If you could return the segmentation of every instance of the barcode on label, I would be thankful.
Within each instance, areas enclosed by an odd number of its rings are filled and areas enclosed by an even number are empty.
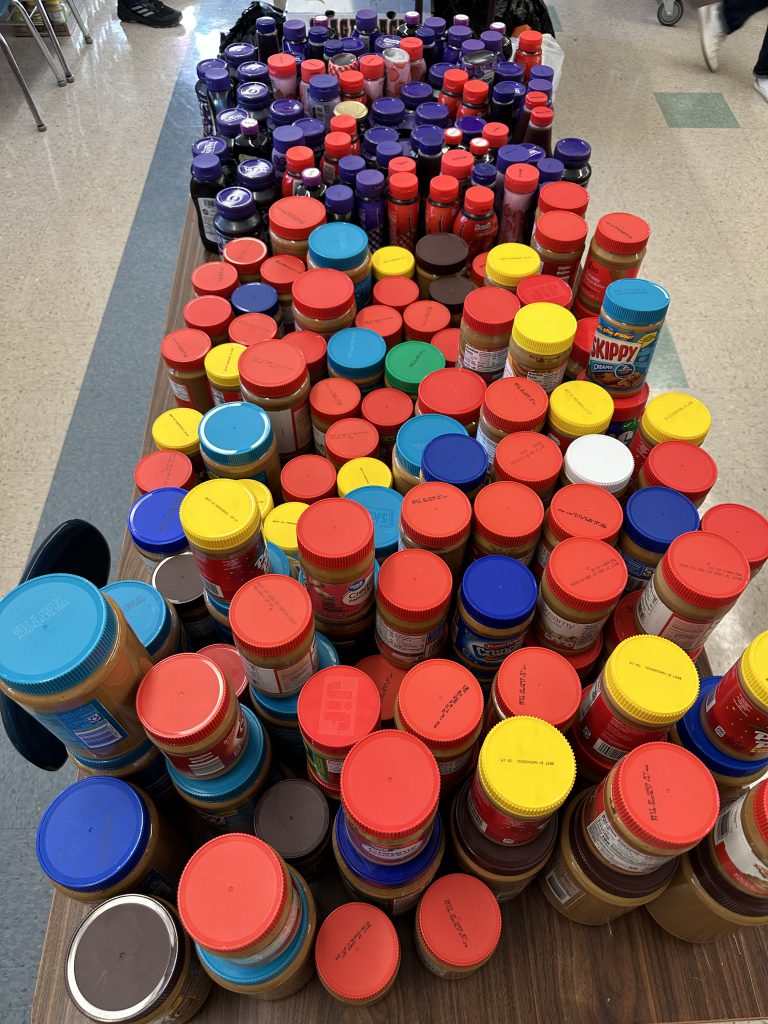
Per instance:
[[[723,841],[726,837],[736,826],[741,814],[741,810],[744,799],[743,797],[721,814],[716,824],[714,832],[714,843],[718,844]]]
[[[74,730],[75,734],[87,748],[93,750],[110,746],[124,738],[122,734],[115,729],[108,722],[104,722],[87,729],[78,729]]]
[[[554,871],[545,876],[545,880],[555,898],[559,903],[564,904],[570,902],[571,895],[561,883]]]
[[[625,755],[626,751],[612,746],[606,743],[601,739],[597,739],[594,744],[594,750],[599,754],[613,761],[618,761]]]

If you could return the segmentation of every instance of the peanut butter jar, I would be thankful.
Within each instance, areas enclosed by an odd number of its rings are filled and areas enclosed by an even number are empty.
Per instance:
[[[318,932],[315,948],[315,964],[320,981],[332,997],[345,1004],[356,1006],[370,1005],[383,998],[395,983],[400,963],[400,948],[397,933],[392,923],[382,910],[363,902],[353,902],[339,907],[326,918]]]
[[[546,513],[542,535],[536,548],[533,569],[535,576],[540,579],[553,551],[559,543],[573,537],[579,537],[600,540],[615,546],[622,525],[623,517],[621,506],[615,496],[604,489],[591,484],[569,484],[556,492]]]
[[[445,645],[447,633],[447,615],[452,592],[452,577],[448,566],[436,553],[414,548],[395,552],[387,558],[380,572],[376,596],[376,644],[382,655],[394,665],[407,669],[426,659],[431,659],[440,653]]]
[[[581,683],[575,668],[560,654],[542,647],[527,646],[507,656],[497,671],[486,710],[485,725],[488,730],[501,721],[516,716],[527,715],[547,721],[563,733],[567,732],[577,712],[581,699]]]
[[[404,496],[400,517],[400,549],[420,548],[432,551],[446,563],[455,577],[460,572],[471,527],[472,510],[469,498],[457,487],[437,481],[418,483]]]
[[[416,913],[415,936],[417,955],[425,967],[433,974],[448,979],[464,978],[477,970],[491,958],[497,947],[501,934],[501,915],[498,903],[493,893],[487,885],[472,875],[457,873],[443,876],[429,887],[421,899]]]
[[[747,895],[768,898],[768,780],[764,780],[722,811],[713,830],[708,837],[709,851],[712,861],[726,881]]]
[[[74,756],[70,753],[70,759],[82,776],[109,776],[122,779],[143,791],[154,801],[161,803],[173,795],[173,788],[164,757],[157,747],[148,740],[145,744],[125,756],[105,761],[97,761]]]
[[[302,877],[309,881],[319,878],[329,866],[331,846],[331,819],[328,801],[321,790],[311,782],[296,778],[286,778],[269,787],[261,796],[256,807],[254,819],[254,830],[257,836],[275,849],[291,868],[301,873]]]
[[[746,761],[763,760],[768,754],[768,630],[753,640],[709,694],[702,708],[702,723],[712,742],[727,754]]]
[[[501,480],[484,486],[475,499],[473,507],[473,529],[471,541],[471,558],[476,559],[489,555],[501,555],[513,558],[527,565],[531,565],[541,532],[544,515],[543,503],[537,494],[523,484]]]

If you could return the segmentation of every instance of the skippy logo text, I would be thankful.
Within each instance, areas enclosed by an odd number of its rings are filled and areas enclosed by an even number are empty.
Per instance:
[[[601,324],[600,332],[595,334],[590,355],[592,359],[601,360],[612,363],[634,363],[637,355],[641,349],[650,345],[656,340],[656,332],[650,332],[636,339],[634,334],[630,332],[612,332]]]

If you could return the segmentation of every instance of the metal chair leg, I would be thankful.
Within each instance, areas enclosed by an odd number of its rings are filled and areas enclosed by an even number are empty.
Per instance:
[[[65,75],[66,81],[70,83],[74,82],[74,77],[69,68],[58,40],[45,8],[43,0],[37,0],[33,9],[39,13],[51,41],[55,53],[61,65]]]
[[[47,126],[43,121],[31,95],[24,78],[12,52],[4,36],[0,33],[0,47],[22,91],[27,104],[36,122],[38,131],[43,132],[47,130]]]
[[[9,6],[9,10],[17,10],[27,25],[33,37],[36,41],[50,67],[53,72],[59,86],[65,86],[67,82],[60,66],[56,63],[37,28],[34,24],[30,15],[20,0],[10,0]]]
[[[75,0],[64,0],[72,15],[83,34],[85,44],[91,45],[93,43],[93,39],[89,33],[88,28],[77,8]]]

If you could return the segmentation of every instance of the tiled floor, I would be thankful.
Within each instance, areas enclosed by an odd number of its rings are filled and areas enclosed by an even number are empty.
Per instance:
[[[10,40],[50,129],[38,135],[4,64],[0,61],[3,207],[5,263],[0,295],[6,369],[0,404],[3,490],[0,494],[0,591],[15,583],[35,535],[72,515],[86,515],[104,530],[117,552],[146,410],[187,193],[189,149],[198,121],[193,91],[195,61],[216,51],[219,30],[233,23],[243,4],[185,0],[183,25],[163,32],[122,25],[114,19],[113,0],[88,0],[93,48],[77,40],[64,42],[77,82],[59,90],[30,40]],[[658,390],[691,390],[713,411],[713,428],[706,445],[721,469],[713,499],[740,501],[768,510],[768,450],[760,438],[765,406],[762,372],[768,320],[765,256],[764,169],[768,160],[768,107],[752,88],[750,71],[765,28],[765,13],[724,43],[719,75],[711,75],[701,62],[693,3],[678,26],[664,29],[656,22],[656,0],[559,0],[552,12],[555,29],[567,55],[555,111],[558,135],[581,135],[594,145],[589,223],[610,210],[624,209],[647,217],[653,230],[643,274],[665,285],[673,295],[667,330],[655,359],[652,384]],[[0,819],[6,863],[2,903],[5,925],[0,943],[0,1022],[26,1021],[47,909],[47,890],[36,868],[32,836],[41,809],[65,780],[29,769],[0,739],[0,765],[4,783]],[[768,569],[716,633],[710,649],[715,669],[722,671],[765,624]]]

